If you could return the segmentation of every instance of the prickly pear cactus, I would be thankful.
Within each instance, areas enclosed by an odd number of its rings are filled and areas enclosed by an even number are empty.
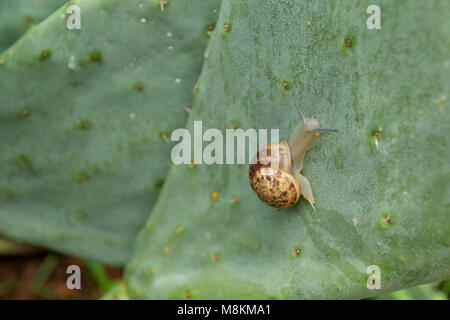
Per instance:
[[[105,300],[129,300],[129,298],[127,294],[126,286],[124,282],[121,282],[114,284],[114,286],[100,299]]]
[[[368,2],[349,3],[345,1],[292,1],[224,0],[218,23],[207,51],[207,57],[194,100],[194,111],[187,124],[192,129],[194,120],[203,120],[203,130],[210,128],[280,128],[280,138],[285,140],[299,119],[291,101],[291,94],[295,93],[303,112],[309,117],[315,115],[324,127],[338,129],[340,133],[323,135],[318,145],[306,155],[303,174],[310,180],[315,197],[317,213],[303,199],[293,208],[277,211],[258,200],[248,183],[248,165],[202,165],[173,167],[149,221],[139,235],[134,257],[128,266],[126,275],[130,296],[141,298],[278,298],[301,299],[328,298],[362,298],[448,277],[450,273],[449,181],[450,177],[448,124],[450,120],[448,93],[450,82],[448,23],[450,8],[448,1],[377,1],[381,11],[381,29],[369,30],[366,25]],[[367,273],[379,267],[377,280]],[[368,289],[368,285],[381,284],[381,289]]]
[[[194,84],[198,78],[211,27],[217,19],[220,1],[169,1],[166,6],[152,0],[79,0],[70,3],[81,8],[81,30],[68,30],[66,26],[66,5],[59,9],[50,17],[29,32],[0,57],[0,193],[0,234],[111,264],[124,264],[130,255],[135,235],[145,222],[162,186],[170,161],[170,145],[166,136],[175,128],[182,127],[186,122]]]
[[[2,52],[18,39],[30,28],[41,21],[66,2],[65,0],[45,0],[41,1],[31,0],[16,0],[12,1],[0,1],[0,53]]]

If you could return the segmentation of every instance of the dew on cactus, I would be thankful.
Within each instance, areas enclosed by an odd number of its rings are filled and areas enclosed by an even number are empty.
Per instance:
[[[75,70],[77,66],[77,64],[75,56],[71,55],[68,64],[68,68],[72,70]]]

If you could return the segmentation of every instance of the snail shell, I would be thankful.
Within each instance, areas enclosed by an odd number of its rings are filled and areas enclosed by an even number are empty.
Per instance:
[[[259,150],[249,167],[249,180],[252,188],[260,200],[270,206],[277,208],[287,208],[292,206],[299,201],[301,193],[300,184],[293,174],[290,148],[287,141],[274,144],[269,144]],[[274,154],[279,163],[272,167],[273,155]]]

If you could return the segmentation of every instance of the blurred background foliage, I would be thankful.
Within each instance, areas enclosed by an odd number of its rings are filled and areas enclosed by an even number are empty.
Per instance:
[[[40,248],[7,241],[0,239],[0,300],[43,300],[54,299],[58,300],[75,299],[99,299],[110,290],[115,283],[120,282],[122,275],[122,269],[105,266],[99,263],[57,253]],[[68,290],[66,283],[68,276],[66,270],[69,265],[78,265],[81,270],[81,290]]]
[[[106,266],[89,260],[84,260],[71,256],[63,255],[40,248],[0,239],[0,300],[13,299],[38,300],[55,299],[59,300],[68,299],[74,300],[81,299],[99,299],[103,297],[107,299],[121,299],[126,298],[113,292],[119,292],[114,288],[115,284],[120,289],[123,273],[123,269]],[[422,285],[370,298],[378,300],[448,300],[450,296],[450,280]],[[82,277],[81,290],[69,290],[66,285],[67,277],[66,270],[68,266],[74,264],[80,266]]]

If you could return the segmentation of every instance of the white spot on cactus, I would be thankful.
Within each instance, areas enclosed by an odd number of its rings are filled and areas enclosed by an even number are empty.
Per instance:
[[[72,55],[69,60],[68,64],[68,68],[72,70],[74,70],[75,69],[77,65],[75,56]]]
[[[175,81],[177,84],[181,83],[181,79],[180,78],[176,78]]]
[[[142,23],[146,23],[147,21],[147,19],[145,18],[141,18],[140,21]]]
[[[63,19],[65,18],[65,14],[63,13],[61,13],[60,18]]]
[[[139,4],[139,6],[137,7],[142,8],[145,6],[142,4],[143,3]]]
[[[169,51],[170,50],[173,50],[173,46],[169,45],[171,46],[168,46]]]
[[[356,226],[358,225],[358,222],[356,218],[353,218],[352,223],[355,227]]]
[[[132,119],[132,121],[135,117],[135,113],[133,112],[132,111],[129,115],[130,119]]]
[[[170,32],[169,32],[165,35],[168,37],[172,37],[172,33]]]

